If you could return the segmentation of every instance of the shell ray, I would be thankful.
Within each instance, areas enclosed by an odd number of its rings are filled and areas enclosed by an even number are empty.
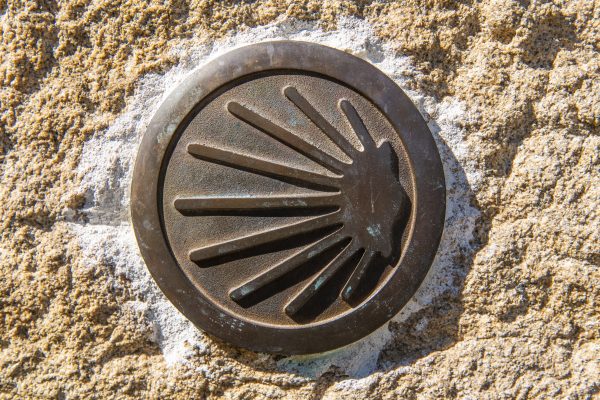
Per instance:
[[[339,270],[360,248],[357,247],[356,243],[351,240],[321,272],[308,283],[285,307],[285,311],[289,316],[293,316],[300,311],[302,307],[314,297],[317,293]]]
[[[297,185],[312,188],[316,188],[327,191],[335,191],[339,190],[336,178],[308,171],[298,169],[233,152],[199,144],[190,144],[188,147],[188,152],[195,157],[215,163],[269,177],[291,183]]]
[[[345,164],[336,158],[322,151],[318,148],[302,139],[289,131],[236,102],[229,102],[227,106],[229,112],[239,119],[260,130],[294,150],[326,168],[338,173],[343,170]]]
[[[178,198],[174,201],[174,207],[181,213],[185,215],[273,215],[277,216],[304,215],[310,215],[310,213],[323,213],[339,210],[340,193],[326,193],[317,195],[273,196],[260,197],[248,196],[243,197],[201,196]]]
[[[348,238],[339,230],[331,234],[306,247],[300,251],[296,253],[239,287],[235,289],[230,293],[230,297],[236,302],[240,302],[245,298],[251,295],[277,279],[310,261],[341,241]]]
[[[284,93],[288,99],[294,103],[301,111],[345,153],[352,158],[356,151],[356,150],[345,137],[322,116],[312,105],[312,104],[301,95],[296,88],[289,86],[284,89]]]
[[[212,245],[190,251],[189,256],[192,261],[199,262],[215,259],[246,250],[262,246],[266,244],[290,238],[299,235],[304,234],[324,228],[335,225],[340,223],[340,216],[339,212],[334,212],[329,214],[304,220],[300,222],[289,224],[276,228],[252,234],[239,238],[222,242]]]

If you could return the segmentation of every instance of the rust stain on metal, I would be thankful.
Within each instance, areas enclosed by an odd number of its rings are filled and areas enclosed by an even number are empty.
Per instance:
[[[444,225],[445,187],[441,162],[430,131],[412,103],[393,82],[373,66],[349,54],[320,45],[298,42],[282,41],[252,45],[230,52],[197,71],[161,106],[144,137],[136,163],[132,195],[132,218],[142,254],[153,276],[170,300],[201,329],[233,343],[253,350],[292,354],[321,352],[356,341],[380,326],[403,307],[422,282],[434,257]],[[167,130],[169,140],[155,142]],[[196,93],[207,94],[196,99],[185,97]]]

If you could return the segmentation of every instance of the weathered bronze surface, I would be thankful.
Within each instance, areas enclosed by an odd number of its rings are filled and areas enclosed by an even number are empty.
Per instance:
[[[255,350],[289,354],[312,353],[333,349],[360,339],[393,317],[416,291],[433,261],[443,228],[445,205],[445,187],[442,166],[432,135],[414,105],[392,81],[372,65],[346,53],[320,45],[298,42],[283,41],[257,44],[234,50],[195,72],[167,98],[151,122],[141,144],[135,168],[132,192],[132,219],[142,255],[162,291],[197,326],[231,343]]]

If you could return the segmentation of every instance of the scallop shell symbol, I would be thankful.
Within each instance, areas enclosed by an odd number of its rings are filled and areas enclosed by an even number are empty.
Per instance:
[[[140,252],[148,269],[163,293],[188,319],[205,332],[233,344],[253,350],[285,354],[308,354],[331,350],[359,340],[387,322],[403,308],[420,287],[434,260],[445,222],[445,178],[435,140],[422,116],[400,87],[375,66],[344,51],[312,43],[286,40],[256,43],[231,50],[195,70],[165,98],[148,125],[139,148],[132,179],[131,217]]]
[[[303,210],[310,213],[310,218],[200,248],[189,249],[189,258],[199,266],[207,268],[233,259],[259,254],[274,243],[290,240],[301,235],[312,235],[313,241],[303,248],[275,265],[268,265],[258,274],[237,287],[230,288],[229,295],[232,300],[244,307],[249,307],[277,292],[279,288],[273,284],[286,275],[307,266],[326,254],[330,259],[284,306],[285,314],[299,322],[303,321],[299,317],[325,290],[337,290],[326,285],[344,268],[351,268],[352,272],[338,295],[350,305],[356,304],[363,281],[374,264],[389,264],[391,258],[398,257],[394,231],[406,221],[411,208],[409,198],[399,182],[397,156],[391,144],[386,140],[376,143],[355,107],[346,99],[339,99],[338,108],[359,140],[362,148],[355,148],[294,86],[286,86],[283,91],[286,98],[291,102],[352,160],[349,164],[323,151],[265,116],[252,110],[252,105],[230,100],[227,105],[227,111],[240,120],[327,169],[330,173],[322,174],[199,143],[190,143],[186,151],[193,157],[249,173],[261,175],[312,190],[311,193],[288,196],[205,197],[201,196],[175,198],[174,206],[182,215],[238,215],[283,216]]]

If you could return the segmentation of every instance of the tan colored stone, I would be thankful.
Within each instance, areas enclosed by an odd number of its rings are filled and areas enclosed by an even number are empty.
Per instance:
[[[71,1],[63,2],[0,2],[0,135],[2,178],[0,189],[0,398],[435,398],[590,398],[599,391],[600,327],[600,173],[600,5],[599,1],[514,2],[494,0],[484,2],[418,1],[395,2],[311,1],[221,2],[213,1]],[[469,270],[461,296],[444,298],[391,329],[395,338],[381,356],[382,369],[359,388],[344,385],[344,374],[333,368],[316,381],[277,371],[275,360],[213,342],[206,351],[198,352],[191,364],[168,368],[157,346],[149,338],[150,327],[140,330],[144,318],[123,305],[132,298],[125,281],[120,288],[109,285],[110,266],[86,266],[63,221],[67,212],[83,204],[75,171],[85,139],[102,132],[124,108],[141,75],[163,71],[178,61],[167,50],[191,38],[200,43],[236,29],[265,24],[279,17],[319,20],[326,28],[334,28],[340,15],[359,15],[369,20],[398,51],[411,56],[421,75],[412,88],[439,99],[451,94],[465,102],[470,118],[465,127],[470,156],[484,180],[474,199],[483,216],[479,228],[479,249],[473,260],[463,260]]]

